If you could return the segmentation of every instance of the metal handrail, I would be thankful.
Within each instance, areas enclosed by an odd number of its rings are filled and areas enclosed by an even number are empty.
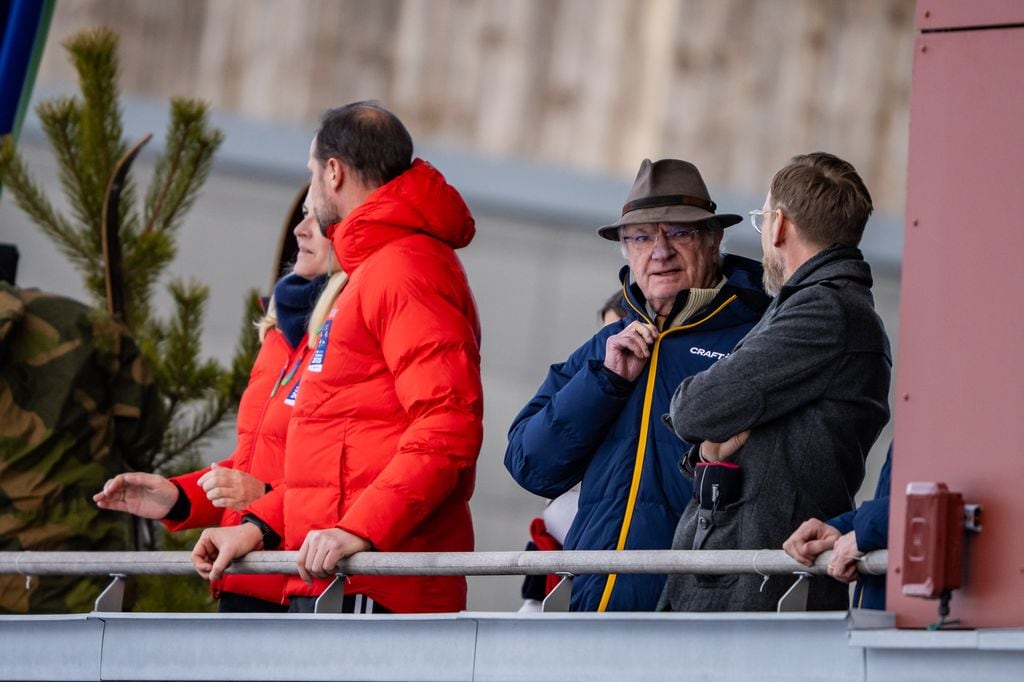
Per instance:
[[[623,574],[788,575],[799,573],[824,576],[832,553],[828,551],[819,556],[812,567],[801,565],[781,550],[698,550],[550,551],[416,552],[363,552],[340,561],[337,572],[347,575],[401,576],[406,575],[432,576],[539,575],[561,573],[577,575],[619,573]],[[118,552],[23,552],[0,552],[0,574],[33,576],[52,575],[185,575],[195,573],[188,551]],[[297,551],[259,551],[233,563],[227,572],[245,574],[297,574]],[[887,550],[868,552],[859,562],[858,571],[863,574],[884,575],[888,564]]]

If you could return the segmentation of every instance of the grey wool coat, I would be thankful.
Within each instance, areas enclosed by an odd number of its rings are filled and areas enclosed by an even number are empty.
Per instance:
[[[763,317],[727,357],[683,382],[674,393],[668,417],[675,432],[690,443],[721,442],[750,429],[750,440],[730,459],[740,467],[740,481],[732,500],[722,498],[714,509],[702,508],[696,498],[689,502],[675,533],[673,549],[777,549],[798,525],[812,516],[824,520],[853,508],[853,497],[863,481],[867,453],[889,418],[888,395],[891,371],[890,347],[882,322],[874,310],[870,269],[857,248],[832,246],[803,264],[788,280]],[[660,607],[686,611],[771,611],[794,579],[774,576],[763,587],[760,575],[698,576],[669,576]],[[848,586],[821,576],[811,581],[807,608],[814,610],[847,609]],[[682,462],[682,469],[692,475],[697,455],[696,445]]]

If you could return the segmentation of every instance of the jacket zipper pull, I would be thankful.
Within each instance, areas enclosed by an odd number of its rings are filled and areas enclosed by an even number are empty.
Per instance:
[[[274,398],[279,389],[286,374],[288,367],[287,361],[284,366],[280,371],[279,376],[274,385],[270,394],[270,398]]]

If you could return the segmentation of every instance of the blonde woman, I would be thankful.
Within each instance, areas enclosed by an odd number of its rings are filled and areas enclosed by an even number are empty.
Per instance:
[[[299,246],[293,270],[277,283],[263,319],[257,324],[262,345],[238,409],[236,450],[228,458],[202,470],[169,479],[150,473],[123,473],[110,480],[94,498],[99,507],[131,513],[145,518],[161,520],[172,531],[201,527],[238,525],[242,520],[242,510],[280,483],[282,479],[286,432],[300,381],[301,367],[310,350],[305,330],[313,307],[326,283],[331,243],[321,234],[306,197],[303,206],[304,219],[293,229]],[[227,575],[210,585],[221,612],[259,612],[287,610],[287,602],[283,592],[286,577],[279,575]]]

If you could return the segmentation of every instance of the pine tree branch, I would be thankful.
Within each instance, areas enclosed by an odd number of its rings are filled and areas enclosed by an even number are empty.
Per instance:
[[[215,435],[216,431],[223,426],[222,421],[231,408],[230,402],[214,392],[205,399],[191,406],[200,412],[191,416],[185,424],[172,424],[166,434],[171,437],[165,440],[165,446],[154,460],[154,471],[158,472],[184,454],[189,454],[205,440]]]
[[[180,216],[190,208],[209,172],[213,156],[223,139],[223,135],[219,130],[207,128],[207,105],[201,101],[177,98],[172,100],[171,119],[167,135],[168,145],[166,154],[158,160],[153,182],[147,195],[143,231],[175,231],[180,221]]]
[[[189,155],[189,171],[182,176],[175,185],[176,191],[171,195],[165,217],[161,222],[163,229],[176,229],[179,222],[179,216],[188,210],[194,202],[197,195],[198,188],[204,183],[209,171],[213,155],[223,138],[218,130],[203,137]]]
[[[90,268],[95,266],[95,257],[83,243],[80,234],[76,232],[63,216],[58,213],[43,193],[41,187],[32,177],[16,149],[11,136],[5,136],[0,142],[0,181],[8,190],[14,198],[16,203],[42,230],[56,245],[60,251],[81,267]]]
[[[90,195],[97,197],[90,222],[99,238],[101,227],[102,198],[115,164],[128,148],[122,137],[121,113],[118,104],[120,94],[117,82],[117,35],[103,27],[79,32],[63,43],[78,74],[83,99],[80,131],[78,140],[83,162],[83,175]]]
[[[85,171],[81,168],[78,147],[78,141],[81,122],[81,108],[73,98],[59,98],[38,104],[37,114],[55,155],[59,171],[58,175],[61,185],[68,197],[71,209],[81,226],[80,231],[94,238],[88,241],[92,253],[97,253],[100,245],[98,228],[102,197],[91,193]]]
[[[167,153],[158,161],[149,195],[146,202],[145,211],[143,234],[147,234],[155,229],[158,218],[163,212],[167,197],[171,190],[172,180],[176,175],[184,153],[184,144],[173,144],[171,140],[179,141],[180,137],[172,135],[175,125],[173,119],[169,126],[167,138],[169,147]],[[161,233],[166,230],[160,228]]]
[[[238,401],[246,388],[260,345],[256,324],[262,315],[258,292],[253,288],[246,293],[242,323],[236,343],[234,355],[232,359],[231,371],[230,400],[234,403]]]
[[[103,197],[90,193],[89,183],[79,157],[78,142],[81,120],[81,109],[74,99],[64,98],[41,103],[37,111],[45,133],[51,144],[59,169],[58,177],[61,185],[68,197],[72,212],[80,224],[75,230],[77,254],[71,258],[82,272],[88,290],[97,302],[105,299],[102,273],[103,267],[99,226],[98,211]]]
[[[160,275],[176,256],[173,241],[167,234],[152,232],[139,234],[130,245],[125,246],[123,257],[124,278],[126,289],[132,292],[127,311],[127,323],[134,329],[140,329],[148,320],[152,292]]]
[[[166,341],[161,354],[161,363],[168,393],[180,400],[188,400],[200,396],[202,392],[210,387],[204,367],[199,367],[198,360],[201,351],[199,335],[194,331],[201,328],[209,293],[209,288],[194,280],[187,282],[174,280],[167,285],[174,304],[175,311],[167,328]]]

